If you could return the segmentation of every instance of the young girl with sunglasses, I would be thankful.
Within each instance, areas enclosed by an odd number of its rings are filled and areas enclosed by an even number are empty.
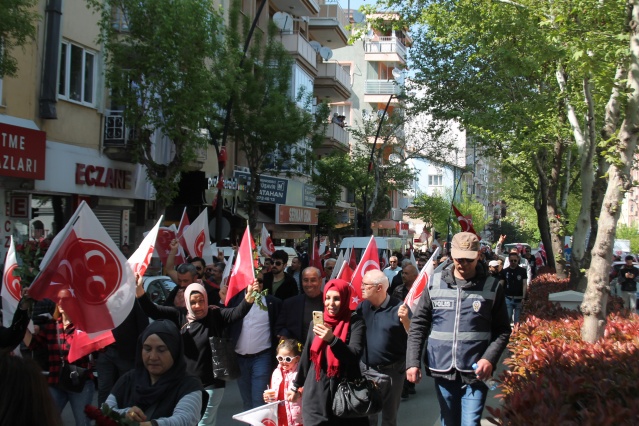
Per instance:
[[[286,391],[297,375],[297,368],[302,350],[302,345],[294,339],[282,339],[277,347],[277,356],[278,366],[273,372],[269,389],[264,391],[264,401],[268,403],[278,401],[283,401],[278,407],[278,426],[301,426],[303,422],[302,419],[302,403],[301,399],[296,402],[285,401],[285,397]],[[302,393],[302,387],[298,390]]]

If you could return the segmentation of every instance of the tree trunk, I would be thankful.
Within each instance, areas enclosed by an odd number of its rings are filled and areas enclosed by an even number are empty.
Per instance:
[[[632,186],[632,180],[629,174],[637,144],[637,134],[639,130],[639,37],[637,32],[639,21],[639,0],[633,0],[631,12],[632,16],[630,24],[630,63],[627,86],[629,90],[628,101],[625,108],[625,117],[619,132],[617,150],[619,157],[612,161],[609,170],[609,179],[605,196],[598,223],[598,230],[589,271],[587,288],[581,308],[584,315],[584,322],[582,328],[582,340],[589,342],[593,342],[602,337],[606,318],[606,305],[609,291],[608,280],[608,273],[611,263],[614,238],[622,201],[625,194]]]
[[[553,161],[550,176],[547,183],[547,215],[549,222],[551,240],[554,254],[560,254],[555,261],[555,267],[558,278],[562,279],[567,276],[565,256],[563,256],[563,252],[565,228],[559,217],[564,217],[558,206],[558,196],[564,149],[563,139],[557,138],[554,144],[553,151]]]
[[[552,214],[549,208],[549,202],[551,195],[549,192],[550,188],[550,182],[546,174],[544,166],[547,161],[547,152],[544,147],[537,152],[532,157],[538,179],[538,187],[539,189],[538,198],[535,202],[535,209],[537,213],[537,219],[542,241],[546,250],[548,261],[548,266],[557,270],[558,274],[561,266],[556,262],[555,253],[562,253],[562,247],[556,245],[556,238],[553,234],[557,234],[557,230],[552,230],[553,222],[556,221],[554,210]],[[556,198],[556,187],[553,194]],[[561,272],[563,275],[563,268]]]

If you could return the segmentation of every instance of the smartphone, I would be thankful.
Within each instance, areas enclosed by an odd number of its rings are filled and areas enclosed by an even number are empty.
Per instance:
[[[314,311],[312,312],[313,318],[313,323],[314,325],[319,324],[324,324],[323,313],[323,311]]]

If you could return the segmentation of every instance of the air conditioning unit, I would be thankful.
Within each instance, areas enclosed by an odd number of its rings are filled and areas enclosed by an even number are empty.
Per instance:
[[[403,212],[401,209],[397,208],[392,208],[391,211],[391,219],[397,221],[401,221],[403,217]]]

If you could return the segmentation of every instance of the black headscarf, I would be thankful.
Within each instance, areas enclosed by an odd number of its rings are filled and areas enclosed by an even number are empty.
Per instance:
[[[172,322],[167,320],[158,320],[150,324],[139,337],[137,346],[135,370],[135,385],[133,396],[136,405],[144,411],[156,401],[160,400],[169,391],[177,386],[180,381],[186,374],[186,365],[183,354],[183,347],[180,335],[176,325]],[[171,354],[173,361],[173,366],[159,378],[156,383],[152,385],[150,376],[144,365],[142,358],[142,351],[143,345],[147,338],[153,334],[157,335],[166,345]]]

